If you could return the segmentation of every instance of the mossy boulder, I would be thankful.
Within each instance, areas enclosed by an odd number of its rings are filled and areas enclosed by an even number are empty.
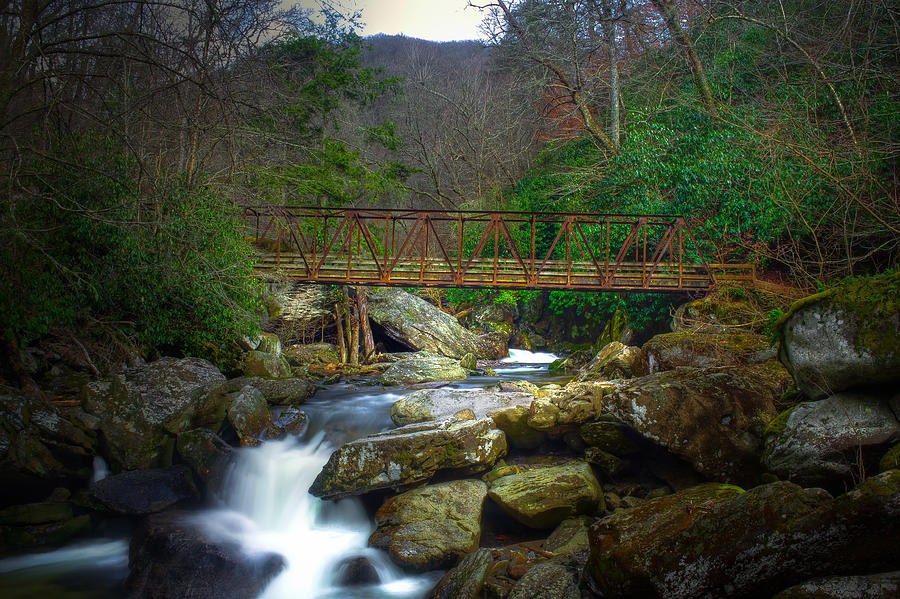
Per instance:
[[[514,389],[495,388],[477,389],[455,389],[447,388],[418,390],[398,400],[391,406],[391,419],[399,426],[419,422],[444,419],[464,409],[471,409],[476,417],[483,417],[495,411],[518,405],[529,405],[533,398],[532,394]]]
[[[879,473],[895,469],[900,469],[900,442],[886,452],[882,457],[879,463]]]
[[[900,571],[873,574],[849,576],[828,576],[814,579],[791,587],[776,594],[772,599],[894,599],[900,596]]]
[[[259,377],[240,377],[228,380],[226,385],[228,392],[236,392],[249,385],[259,390],[270,405],[285,406],[293,406],[301,404],[314,395],[317,389],[316,385],[307,379],[299,378],[271,379]]]
[[[367,291],[369,316],[388,337],[414,350],[424,350],[460,360],[466,353],[473,353],[477,358],[497,359],[506,354],[505,343],[499,353],[497,344],[477,336],[460,325],[456,318],[440,310],[423,299],[399,289],[388,289],[377,291]]]
[[[764,463],[768,470],[804,486],[820,486],[835,489],[852,482],[877,469],[878,460],[891,445],[900,439],[900,423],[889,405],[888,397],[850,392],[843,392],[819,401],[807,402],[797,406],[786,416],[783,426],[768,426],[765,441]]]
[[[585,445],[597,448],[617,456],[626,456],[635,454],[640,450],[633,430],[621,422],[613,419],[603,419],[587,423],[581,426],[579,430],[580,437]]]
[[[285,359],[279,354],[264,352],[256,350],[245,353],[242,362],[242,370],[245,377],[258,377],[271,379],[286,378],[292,377],[290,367]]]
[[[265,435],[266,440],[279,439],[283,439],[289,436],[298,437],[302,437],[305,433],[309,424],[307,414],[295,407],[290,407],[282,411],[271,423]]]
[[[563,520],[545,540],[542,547],[543,551],[551,553],[555,556],[563,556],[575,554],[586,554],[589,550],[589,538],[588,531],[595,518],[587,516],[579,516]]]
[[[497,427],[505,433],[510,446],[522,449],[533,449],[539,446],[546,437],[545,433],[529,426],[528,421],[530,411],[529,405],[519,404],[493,411],[489,414]]]
[[[581,599],[582,595],[579,584],[579,572],[577,567],[567,563],[557,563],[552,561],[536,564],[525,572],[513,586],[507,599]]]
[[[642,349],[634,346],[626,346],[618,341],[613,341],[604,346],[589,363],[578,370],[575,380],[580,381],[620,379],[644,376],[650,373],[647,357]]]
[[[584,462],[574,462],[569,464],[536,467],[497,478],[490,483],[488,496],[507,513],[525,526],[541,529],[554,527],[567,518],[596,511],[603,498],[602,487],[588,464]]]
[[[395,362],[388,367],[381,376],[381,382],[386,385],[401,385],[437,381],[458,381],[467,379],[468,373],[460,364],[458,360],[427,352],[418,352],[410,357]]]
[[[481,599],[485,580],[494,562],[494,555],[489,549],[479,549],[464,557],[458,565],[447,572],[435,586],[426,596],[426,599]]]
[[[718,292],[710,294],[703,298],[680,305],[675,311],[671,324],[672,332],[687,331],[715,334],[733,332],[737,330],[748,331],[758,331],[762,329],[766,320],[765,315],[760,309],[743,299],[736,299],[732,294],[724,292]]]
[[[92,524],[90,515],[86,514],[75,515],[71,505],[46,503],[15,506],[3,510],[1,518],[6,522],[0,524],[0,552],[19,551],[46,546],[60,545],[68,542],[77,537],[90,534]]]
[[[703,333],[692,331],[679,331],[671,333],[656,335],[643,345],[651,372],[669,370],[682,366],[703,368],[744,364],[758,364],[774,360],[776,356],[775,346],[764,336],[753,332],[733,333]]]
[[[265,397],[257,388],[247,385],[239,391],[233,393],[229,393],[226,406],[226,417],[228,422],[234,430],[242,446],[252,446],[258,444],[263,433],[269,426],[271,422],[271,417]]]
[[[900,530],[900,471],[892,471],[871,478],[849,493],[833,499],[823,489],[806,489],[789,482],[773,482],[742,493],[737,489],[708,484],[654,500],[597,522],[591,529],[591,557],[587,569],[590,585],[610,598],[651,596],[677,599],[699,597],[769,597],[782,589],[820,576],[897,570],[900,559],[895,546]]]
[[[859,278],[796,302],[777,324],[781,339],[779,358],[792,374],[797,386],[808,398],[815,399],[861,386],[896,385],[900,380],[900,270],[883,275]]]
[[[386,550],[394,562],[407,569],[422,571],[444,568],[455,565],[462,557],[478,548],[481,535],[481,521],[483,504],[487,494],[487,484],[477,480],[459,480],[414,489],[390,498],[380,507],[375,516],[376,529],[369,538],[370,546]]]
[[[296,366],[318,365],[333,364],[341,362],[340,355],[338,349],[335,345],[328,343],[316,343],[312,344],[293,345],[285,349],[282,353],[289,363]]]
[[[763,434],[766,424],[776,416],[775,401],[781,394],[782,379],[771,367],[733,366],[710,369],[680,368],[625,382],[602,394],[603,414],[615,417],[646,439],[662,447],[691,464],[696,471],[713,480],[741,484],[754,483],[759,477]]]
[[[16,389],[0,386],[0,479],[4,480],[0,488],[0,500],[5,504],[42,499],[56,486],[80,486],[90,478],[92,458],[98,450],[97,429],[100,425],[99,419],[84,413],[80,408],[61,409],[51,404],[24,395]]]
[[[167,466],[171,464],[176,433],[198,426],[215,423],[203,422],[222,413],[216,406],[223,390],[225,378],[219,370],[208,361],[197,358],[162,358],[154,362],[127,370],[110,378],[88,384],[83,390],[81,403],[85,411],[99,418],[99,427],[107,445],[107,453],[114,469],[128,470]]]
[[[232,448],[222,439],[211,430],[202,428],[197,428],[177,434],[176,449],[182,461],[188,464],[199,479],[204,482],[208,481],[221,471],[228,458],[232,453]]]
[[[310,488],[310,494],[328,499],[361,494],[380,489],[400,489],[428,481],[438,470],[449,470],[461,474],[474,473],[489,469],[497,459],[505,455],[507,448],[505,436],[489,418],[460,421],[455,419],[409,425],[347,443],[334,452]]]
[[[282,344],[280,338],[274,333],[264,332],[260,334],[259,343],[256,350],[277,355],[281,355],[282,351]]]

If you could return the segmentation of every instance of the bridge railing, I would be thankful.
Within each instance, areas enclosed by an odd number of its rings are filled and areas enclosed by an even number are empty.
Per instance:
[[[259,249],[258,269],[276,271],[297,279],[322,282],[406,286],[469,287],[497,286],[518,288],[680,291],[709,288],[723,265],[706,264],[683,217],[659,215],[584,214],[547,214],[510,212],[249,206],[242,208],[248,235]]]

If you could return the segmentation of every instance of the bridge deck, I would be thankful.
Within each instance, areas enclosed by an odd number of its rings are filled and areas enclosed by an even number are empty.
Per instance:
[[[594,215],[540,215],[517,213],[447,213],[431,211],[376,211],[317,209],[291,209],[269,207],[264,213],[257,209],[245,209],[248,226],[257,254],[256,271],[263,276],[281,276],[303,281],[338,284],[443,287],[500,287],[526,289],[554,289],[662,292],[702,291],[711,287],[718,280],[754,279],[753,264],[708,264],[696,258],[689,262],[684,240],[694,242],[681,217]],[[465,226],[479,223],[474,239],[480,237],[478,245],[465,245]],[[544,243],[539,249],[535,231],[541,225]],[[440,234],[434,223],[444,225]]]

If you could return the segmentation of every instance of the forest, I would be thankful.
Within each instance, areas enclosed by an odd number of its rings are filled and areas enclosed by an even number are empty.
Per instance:
[[[7,378],[17,380],[19,349],[50,335],[139,348],[145,355],[173,352],[225,359],[229,339],[254,330],[264,293],[252,272],[253,255],[240,227],[238,205],[273,203],[289,205],[680,214],[686,216],[711,260],[753,262],[768,279],[813,291],[849,276],[892,270],[900,257],[900,200],[898,196],[898,59],[900,10],[889,0],[834,1],[533,0],[470,3],[484,15],[484,40],[438,43],[399,36],[358,37],[361,15],[326,3],[314,11],[271,0],[11,0],[0,14],[0,176],[6,190],[0,215],[2,336]],[[639,320],[668,310],[652,297],[582,297],[559,291],[553,301],[561,307],[585,303],[603,314],[627,305]],[[457,302],[497,297],[498,291],[450,293]]]

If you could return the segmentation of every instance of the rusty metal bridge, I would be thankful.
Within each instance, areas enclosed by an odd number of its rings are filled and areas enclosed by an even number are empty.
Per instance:
[[[301,281],[336,284],[418,287],[497,287],[527,289],[594,290],[624,292],[678,292],[707,290],[721,280],[752,280],[756,276],[751,264],[706,264],[683,216],[599,214],[546,214],[513,212],[314,208],[273,206],[243,207],[247,235],[255,245],[257,256],[256,270],[263,276],[282,276]]]

